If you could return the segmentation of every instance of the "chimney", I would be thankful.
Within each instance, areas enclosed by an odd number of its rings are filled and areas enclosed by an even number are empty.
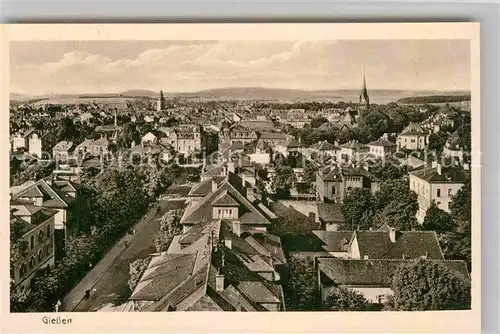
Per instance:
[[[234,220],[232,223],[232,229],[234,234],[239,237],[241,236],[241,222],[238,220]]]
[[[431,164],[432,168],[437,168],[438,163],[436,162],[438,161],[432,161],[432,166]]]
[[[437,166],[437,173],[440,175],[442,175],[442,167],[441,163],[438,163]]]
[[[216,291],[220,292],[224,290],[224,275],[220,274],[220,269],[219,272],[216,276]]]
[[[337,140],[335,140],[334,143],[335,146],[339,146],[339,141]]]
[[[246,178],[244,173],[242,173],[241,176],[242,181],[242,185],[245,189],[246,185]]]
[[[230,238],[228,238],[224,240],[225,246],[230,249],[232,249],[232,239]]]
[[[217,182],[214,180],[212,180],[212,192],[216,191],[218,187],[218,186]]]
[[[392,227],[389,230],[389,236],[392,243],[395,243],[396,241],[396,229]]]

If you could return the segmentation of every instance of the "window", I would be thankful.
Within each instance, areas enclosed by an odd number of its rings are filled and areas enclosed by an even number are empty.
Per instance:
[[[452,189],[448,189],[448,195],[450,198],[453,194],[452,193]]]
[[[441,197],[441,189],[437,189],[437,197]]]
[[[43,260],[44,256],[43,252],[42,251],[41,249],[38,254],[38,260],[39,262]]]
[[[22,263],[22,264],[19,271],[19,276],[22,277],[26,274],[27,270],[26,264],[24,263]]]
[[[39,242],[43,241],[44,235],[43,230],[40,230],[38,234],[38,242]]]
[[[438,201],[437,204],[438,208],[441,204],[441,202]]]
[[[46,231],[47,237],[50,237],[51,233],[51,229],[50,225],[48,225]]]
[[[30,260],[29,267],[31,269],[35,266],[36,262],[36,260],[34,256],[32,256]]]
[[[348,192],[352,191],[352,187],[348,187],[347,190]]]
[[[386,296],[384,295],[377,295],[377,303],[381,304],[385,303],[386,299]]]
[[[333,196],[336,192],[336,189],[333,185],[332,190],[332,194]]]
[[[31,236],[30,241],[30,248],[33,249],[34,247],[35,240],[34,236]]]

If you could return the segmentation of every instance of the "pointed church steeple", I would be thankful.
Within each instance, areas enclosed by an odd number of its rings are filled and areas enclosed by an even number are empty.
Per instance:
[[[365,105],[366,109],[368,109],[369,105],[369,96],[368,94],[366,82],[365,76],[363,73],[363,83],[360,95],[360,99],[359,103]]]

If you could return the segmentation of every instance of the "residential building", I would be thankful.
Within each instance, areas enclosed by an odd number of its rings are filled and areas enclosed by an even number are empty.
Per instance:
[[[396,151],[396,144],[391,142],[385,137],[386,138],[382,137],[377,140],[372,142],[367,145],[369,148],[369,153],[376,158],[385,160],[387,156],[392,156]]]
[[[70,155],[70,151],[73,146],[73,142],[71,141],[62,141],[58,143],[53,147],[53,158],[58,160],[65,161],[69,159]]]
[[[42,139],[41,134],[37,131],[32,129],[22,133],[18,133],[12,137],[12,151],[15,152],[22,148],[26,149],[28,153],[37,158],[41,158],[42,152]]]
[[[321,224],[321,227],[327,231],[336,231],[339,225],[344,221],[344,217],[341,209],[341,205],[338,203],[317,203],[318,218]]]
[[[54,223],[55,211],[35,205],[29,202],[15,200],[11,202],[11,216],[10,221],[11,227],[11,231],[16,230],[20,235],[20,239],[12,242],[26,242],[26,252],[13,263],[11,275],[15,285],[22,290],[30,289],[32,279],[38,271],[45,269],[52,268],[55,262],[55,257],[54,252],[55,248],[54,243]]]
[[[397,149],[399,150],[403,149],[412,150],[423,150],[427,146],[428,142],[428,134],[419,124],[411,122],[403,131],[399,134],[396,141]]]
[[[180,125],[174,129],[168,132],[168,142],[173,148],[177,152],[184,154],[190,154],[197,151],[200,152],[206,147],[207,141],[206,133],[205,132],[200,125],[194,125],[186,124],[184,125]]]
[[[364,144],[360,143],[356,140],[353,140],[340,145],[341,153],[340,151],[341,160],[345,162],[352,162],[356,161],[358,162],[364,159],[369,152],[370,148]]]
[[[308,149],[308,155],[311,159],[315,155],[316,157],[324,159],[328,157],[332,158],[335,161],[340,161],[341,154],[341,149],[338,145],[338,142],[335,142],[335,144],[331,144],[325,140],[324,141],[320,141],[315,144],[311,145]]]
[[[153,256],[129,299],[130,310],[147,312],[156,311],[170,312],[175,311],[243,311],[247,312],[264,311],[284,311],[284,300],[282,288],[276,282],[279,278],[276,268],[284,264],[285,260],[279,238],[268,233],[241,233],[227,221],[218,219],[208,223],[200,222],[180,235],[175,236],[167,252]]]
[[[316,192],[318,200],[328,202],[332,202],[341,203],[344,199],[353,189],[360,188],[369,189],[373,194],[379,190],[380,181],[364,169],[352,167],[340,167],[326,166],[318,171],[316,175]]]
[[[381,307],[394,293],[391,288],[392,276],[400,266],[408,263],[413,260],[397,259],[367,259],[365,260],[341,259],[330,257],[328,258],[316,258],[316,265],[318,276],[318,288],[320,292],[321,300],[324,303],[333,289],[339,287],[343,287],[361,294],[372,304],[379,304]],[[465,279],[470,279],[465,261],[441,260],[427,260],[430,261],[436,261],[442,264],[458,275],[462,275]]]
[[[419,209],[416,216],[419,222],[423,223],[426,213],[432,202],[435,202],[439,208],[450,213],[450,205],[453,198],[464,184],[466,175],[463,169],[455,166],[447,168],[443,168],[441,164],[434,163],[432,167],[427,167],[410,172],[409,183],[410,190],[414,191],[418,196]]]
[[[258,139],[258,136],[256,131],[246,128],[238,124],[229,128],[223,128],[221,133],[219,137],[219,152],[226,148],[230,147],[233,143],[238,142],[245,144],[250,143]]]

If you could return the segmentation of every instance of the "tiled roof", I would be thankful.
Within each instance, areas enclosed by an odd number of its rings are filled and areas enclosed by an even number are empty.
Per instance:
[[[273,294],[264,284],[263,282],[257,281],[244,281],[237,284],[237,288],[250,298],[252,300],[258,303],[280,303],[280,299]]]
[[[227,190],[226,191],[222,193],[211,202],[212,206],[223,207],[238,207],[239,203],[229,194]]]
[[[221,193],[226,192],[231,195],[234,200],[238,202],[240,206],[239,211],[239,219],[241,223],[262,224],[270,224],[270,221],[245,197],[246,193],[246,190],[242,188],[242,183],[241,178],[232,173],[228,173],[227,177],[218,188],[215,192],[210,193],[194,205],[188,208],[181,220],[181,224],[196,224],[207,219],[212,220],[212,208],[211,204],[214,199],[218,197]]]
[[[346,252],[352,237],[354,231],[332,231],[316,230],[312,232],[324,243],[323,249],[328,252]]]
[[[287,136],[285,133],[273,132],[262,132],[260,136],[260,139],[265,140],[287,140]]]
[[[318,203],[317,206],[319,219],[326,222],[342,222],[344,219],[344,217],[341,210],[341,206],[337,203]]]
[[[301,147],[301,145],[295,138],[291,138],[286,145],[286,147],[291,148],[296,148]]]
[[[361,258],[367,255],[369,259],[381,259],[386,253],[388,249],[392,247],[392,243],[389,236],[389,233],[376,231],[354,231],[357,241]]]
[[[455,167],[443,168],[441,174],[438,173],[438,167],[429,167],[410,172],[411,175],[413,175],[430,183],[463,183],[465,180],[465,174],[463,170],[459,167]]]
[[[355,150],[360,150],[367,149],[367,146],[357,141],[350,141],[346,143],[345,143],[339,146],[342,148],[350,149]]]
[[[401,132],[400,136],[409,135],[424,135],[425,133],[425,132],[422,127],[419,124],[412,122]]]
[[[396,242],[382,257],[386,259],[417,258],[425,255],[429,259],[441,260],[444,259],[435,231],[404,231],[402,232],[396,232],[398,235]]]
[[[62,141],[58,143],[53,147],[53,150],[68,151],[73,146],[73,142],[71,141]]]
[[[389,141],[383,138],[379,138],[379,139],[368,144],[368,146],[388,147],[395,147],[396,145],[396,144]]]
[[[188,278],[192,272],[196,255],[184,254],[176,257],[176,258],[165,260],[153,267],[148,267],[142,277],[131,296],[130,299],[137,300],[158,300],[167,294],[175,288],[182,282]]]
[[[19,198],[32,197],[44,197],[43,205],[44,207],[55,208],[66,208],[68,205],[68,203],[71,199],[67,196],[61,192],[57,192],[51,187],[43,179],[38,181],[32,186],[20,192],[13,197],[17,199]]]
[[[340,148],[326,141],[320,141],[310,146],[310,150],[311,149],[319,151],[325,151],[336,150],[340,150]]]
[[[387,287],[391,286],[392,277],[398,267],[412,260],[389,260],[385,259],[381,260],[351,260],[331,258],[318,258],[318,268],[325,276],[335,284],[359,286],[359,285]],[[437,260],[455,272],[468,278],[468,273],[466,265],[464,261],[455,261]]]

